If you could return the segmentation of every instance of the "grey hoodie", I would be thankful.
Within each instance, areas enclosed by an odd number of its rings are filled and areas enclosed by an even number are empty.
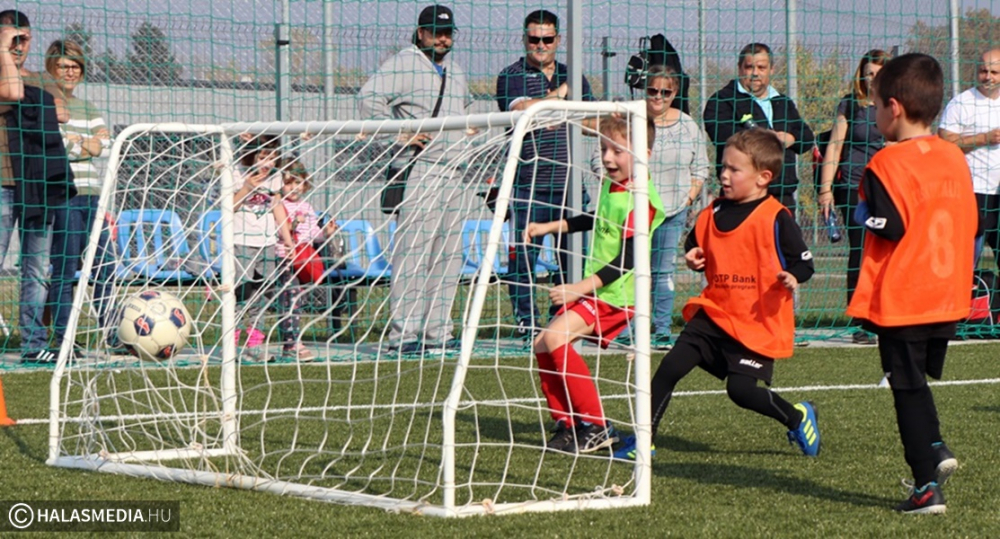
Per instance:
[[[431,117],[441,89],[441,78],[430,59],[416,45],[411,45],[392,56],[369,78],[359,91],[356,97],[362,119],[418,119]],[[468,115],[467,109],[473,104],[464,70],[452,61],[449,54],[442,63],[447,76],[440,110],[437,117]],[[442,158],[452,158],[459,154],[465,134],[459,131],[442,134],[435,134],[433,142],[427,146],[420,155],[421,161],[435,161]]]

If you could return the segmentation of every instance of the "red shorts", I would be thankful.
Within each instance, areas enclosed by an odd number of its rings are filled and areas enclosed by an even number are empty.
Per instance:
[[[578,314],[589,325],[594,325],[593,334],[584,338],[589,341],[598,343],[603,348],[607,348],[614,339],[629,326],[629,322],[635,315],[634,309],[617,307],[592,297],[587,297],[563,306],[558,312],[557,316],[567,311],[572,311]]]

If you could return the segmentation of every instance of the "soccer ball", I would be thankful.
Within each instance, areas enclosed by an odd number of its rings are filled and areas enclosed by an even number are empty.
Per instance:
[[[191,317],[182,302],[174,296],[163,291],[147,290],[129,296],[121,308],[121,318],[118,328],[118,338],[136,356],[145,361],[164,361],[175,357],[186,344],[192,328]]]

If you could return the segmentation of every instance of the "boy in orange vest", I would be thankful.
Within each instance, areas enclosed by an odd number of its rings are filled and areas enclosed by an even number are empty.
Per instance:
[[[846,314],[861,320],[865,329],[877,334],[882,367],[891,387],[905,458],[913,473],[915,487],[911,495],[894,509],[904,513],[944,513],[946,508],[941,486],[959,463],[942,440],[936,408],[926,377],[941,378],[948,340],[956,335],[957,322],[969,316],[978,214],[970,172],[961,149],[931,134],[930,127],[943,102],[943,72],[935,58],[921,54],[906,54],[888,62],[873,81],[877,126],[887,141],[895,142],[874,155],[861,180],[855,220],[867,227],[859,282]]]
[[[775,359],[792,356],[794,328],[793,293],[800,283],[809,279],[814,272],[812,257],[791,212],[767,192],[768,184],[782,171],[784,150],[778,138],[766,129],[751,129],[738,132],[728,139],[724,151],[720,178],[723,196],[701,212],[685,244],[685,259],[690,270],[703,271],[708,284],[699,297],[692,298],[682,310],[687,324],[672,350],[662,360],[652,381],[652,429],[654,438],[677,383],[698,366],[725,381],[728,397],[739,406],[777,420],[788,429],[788,438],[808,456],[816,456],[820,449],[820,434],[814,405],[808,401],[793,405],[765,387],[758,387],[758,380],[770,385]],[[614,457],[635,459],[635,436],[624,438]]]

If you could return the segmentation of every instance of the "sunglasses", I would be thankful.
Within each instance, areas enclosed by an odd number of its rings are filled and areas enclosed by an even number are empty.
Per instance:
[[[669,98],[674,95],[675,91],[671,89],[659,89],[650,87],[646,89],[646,92],[649,97],[654,97],[654,98],[658,96],[665,99]]]
[[[529,44],[536,45],[540,43],[544,43],[546,45],[550,45],[554,43],[557,37],[558,36],[552,35],[550,36],[526,36]]]

